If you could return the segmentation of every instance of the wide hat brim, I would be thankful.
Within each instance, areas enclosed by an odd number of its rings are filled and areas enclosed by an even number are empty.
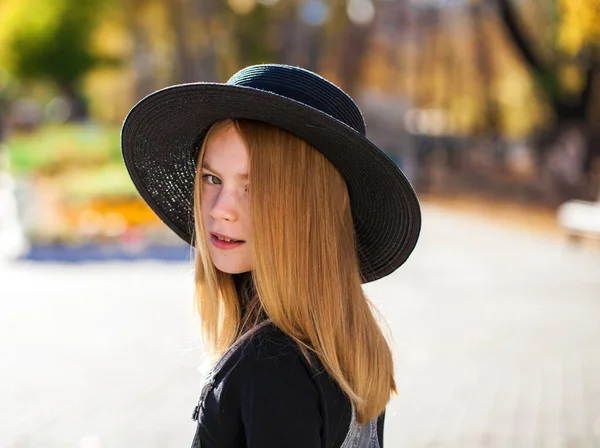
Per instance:
[[[192,244],[194,228],[193,194],[197,155],[203,136],[213,123],[224,118],[251,119],[275,125],[303,139],[325,155],[340,172],[347,184],[354,223],[358,254],[363,284],[389,275],[405,262],[415,247],[421,229],[421,212],[418,199],[411,185],[397,165],[363,135],[343,122],[317,109],[287,97],[256,88],[217,83],[200,82],[172,86],[152,93],[135,105],[125,119],[121,135],[123,157],[127,170],[140,194],[161,220],[186,242]]]

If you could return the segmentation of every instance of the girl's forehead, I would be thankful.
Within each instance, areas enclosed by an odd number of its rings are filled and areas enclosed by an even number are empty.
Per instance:
[[[203,168],[214,171],[220,171],[227,172],[238,171],[240,175],[247,174],[249,160],[247,148],[243,140],[233,126],[229,128],[211,136],[207,142],[206,150],[204,155],[202,164]]]

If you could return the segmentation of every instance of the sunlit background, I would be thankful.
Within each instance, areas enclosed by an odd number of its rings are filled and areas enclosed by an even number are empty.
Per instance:
[[[197,81],[224,81],[245,65],[268,62],[287,63],[316,71],[345,89],[359,103],[367,124],[367,135],[404,171],[422,200],[424,215],[422,238],[412,258],[393,275],[365,288],[374,302],[382,309],[394,336],[399,392],[387,408],[386,447],[563,447],[600,445],[600,74],[600,0],[0,0],[0,447],[178,447],[191,444],[194,428],[190,415],[197,398],[202,347],[192,302],[191,250],[158,220],[137,194],[122,162],[119,139],[121,123],[131,107],[144,96],[167,85]]]

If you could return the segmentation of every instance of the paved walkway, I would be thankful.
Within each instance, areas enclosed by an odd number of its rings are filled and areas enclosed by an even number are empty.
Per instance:
[[[384,315],[394,336],[399,394],[388,406],[385,433],[386,447],[600,447],[600,252],[571,249],[554,238],[538,237],[426,206],[422,240],[410,261],[393,275],[365,288]],[[27,263],[0,267],[0,447],[163,448],[190,446],[194,428],[190,415],[199,391],[197,367],[202,355],[192,300],[191,265],[148,263],[133,264],[52,265]]]

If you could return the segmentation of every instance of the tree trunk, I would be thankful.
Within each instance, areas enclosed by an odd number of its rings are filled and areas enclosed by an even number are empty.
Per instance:
[[[361,26],[353,23],[347,18],[345,29],[342,36],[341,54],[338,63],[338,70],[341,87],[351,96],[355,94],[362,75],[362,67],[363,61],[369,48],[370,41],[374,28],[374,19],[369,24]]]
[[[85,121],[89,118],[88,105],[76,86],[72,84],[63,84],[60,88],[61,93],[67,101],[70,107],[70,113],[68,121],[73,122],[81,122]]]
[[[134,100],[137,101],[149,94],[156,88],[156,82],[152,60],[151,48],[149,44],[148,33],[141,18],[140,12],[144,6],[141,0],[127,0],[125,3],[125,18],[126,26],[131,30],[133,39],[133,46],[132,63],[135,75],[134,82]]]
[[[186,7],[188,3],[184,0],[174,0],[169,3],[169,21],[175,37],[174,48],[175,54],[176,68],[173,81],[176,83],[183,83],[196,81],[195,77],[194,62],[190,54],[188,47],[188,43],[186,29],[186,17],[189,12]]]
[[[541,169],[540,176],[548,201],[554,205],[558,205],[572,198],[591,200],[596,198],[589,196],[587,177],[584,173],[584,167],[589,139],[588,127],[584,120],[572,120],[561,122],[545,133],[536,146],[538,151],[538,165]]]
[[[290,65],[296,65],[313,71],[317,71],[318,49],[319,44],[318,37],[318,28],[304,23],[299,18],[288,18],[288,25],[283,32],[284,34],[284,43],[280,52],[283,62]]]
[[[153,91],[155,87],[155,78],[153,74],[153,68],[151,62],[151,56],[148,41],[148,37],[146,31],[136,19],[132,24],[133,36],[133,63],[135,75],[135,91],[136,101],[141,99]]]
[[[589,107],[593,96],[593,89],[597,71],[592,60],[588,69],[584,69],[585,80],[583,89],[576,95],[568,95],[560,83],[558,74],[553,70],[554,66],[543,61],[535,52],[531,43],[523,32],[519,24],[517,12],[512,0],[496,0],[499,14],[507,34],[524,61],[547,100],[554,113],[553,128],[543,132],[536,142],[540,175],[548,189],[548,199],[553,202],[562,201],[575,197],[586,197],[590,181],[589,170],[584,169],[591,164],[590,132]]]
[[[500,135],[500,116],[497,103],[492,94],[493,90],[493,81],[495,70],[493,63],[494,48],[491,46],[493,39],[488,38],[485,27],[485,23],[487,15],[483,9],[483,5],[476,3],[468,6],[471,17],[473,30],[472,35],[472,44],[473,44],[477,67],[482,80],[484,125],[484,131],[489,132],[495,141]]]

